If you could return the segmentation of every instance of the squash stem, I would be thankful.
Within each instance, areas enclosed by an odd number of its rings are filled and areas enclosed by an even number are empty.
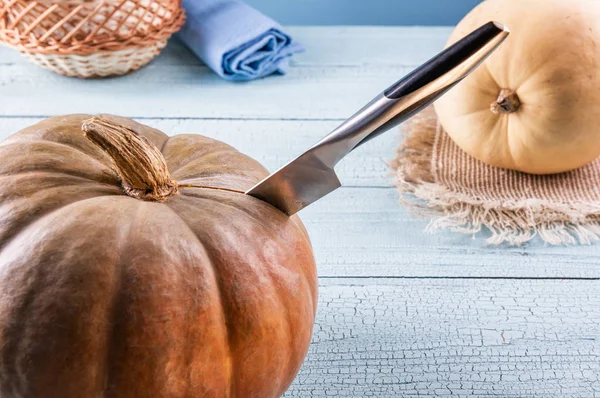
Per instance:
[[[120,177],[123,189],[127,195],[138,199],[150,201],[161,201],[174,194],[178,191],[176,182],[170,177],[165,159],[159,149],[141,134],[108,118],[94,117],[83,122],[82,127],[85,136],[111,158],[114,163],[114,168]]]
[[[517,94],[516,91],[508,89],[502,89],[499,94],[497,98],[490,106],[490,110],[495,114],[507,114],[516,112],[520,108],[521,104],[520,99]]]

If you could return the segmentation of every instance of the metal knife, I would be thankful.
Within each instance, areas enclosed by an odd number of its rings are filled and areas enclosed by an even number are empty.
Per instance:
[[[350,152],[359,146],[403,122],[428,106],[471,73],[505,40],[509,33],[509,29],[498,22],[489,22],[446,49],[422,65],[388,88],[307,151],[251,188],[245,193],[269,203],[288,215],[292,215],[341,186],[340,182],[334,170],[335,165]]]

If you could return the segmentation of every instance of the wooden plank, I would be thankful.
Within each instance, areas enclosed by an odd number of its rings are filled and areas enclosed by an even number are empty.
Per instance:
[[[293,65],[334,65],[347,66],[376,65],[417,65],[426,61],[436,52],[441,50],[444,46],[453,29],[452,27],[391,27],[348,26],[344,27],[293,27],[289,29],[293,37],[298,39],[308,50],[304,53],[294,56]]]
[[[341,188],[307,208],[300,213],[311,235],[319,269],[319,275],[323,277],[344,276],[410,277],[525,278],[600,278],[599,258],[600,246],[547,247],[537,239],[522,247],[485,247],[485,240],[490,232],[481,232],[474,236],[442,231],[431,233],[425,232],[427,221],[412,216],[409,211],[399,204],[397,192],[392,188]]]
[[[424,232],[427,222],[413,217],[398,203],[398,196],[394,189],[354,189],[350,187],[366,187],[389,186],[392,182],[385,161],[393,156],[397,135],[390,132],[369,143],[353,153],[340,164],[337,171],[346,187],[306,209],[301,214],[311,234],[321,277],[343,276],[446,277],[518,277],[591,278],[600,277],[600,269],[597,265],[600,247],[547,248],[539,243],[520,248],[485,248],[483,242],[486,235],[482,233],[475,239],[469,236],[443,232],[432,234]],[[242,120],[142,119],[142,121],[171,135],[181,133],[201,133],[228,143],[256,158],[270,169],[275,170],[317,140],[338,123],[333,121],[264,121]],[[37,122],[39,118],[0,118],[0,140],[22,128]]]
[[[366,397],[445,396],[449,395],[485,397],[597,397],[600,393],[600,298],[598,281],[466,280],[321,280],[319,305],[312,344],[302,370],[285,397]]]
[[[426,220],[415,218],[398,203],[398,195],[394,189],[374,189],[393,184],[385,161],[392,158],[398,137],[391,131],[354,152],[340,164],[337,171],[346,187],[321,200],[301,213],[311,234],[321,277],[343,276],[446,277],[480,277],[593,278],[600,277],[600,269],[597,265],[600,246],[546,247],[538,241],[519,248],[493,248],[484,246],[485,233],[480,233],[476,237],[448,232],[425,233]],[[171,135],[181,133],[201,133],[226,142],[257,159],[271,170],[275,170],[317,140],[336,125],[336,121],[269,121],[235,120],[157,119],[149,118],[142,121]],[[0,118],[0,140],[19,129],[37,122],[39,118]],[[355,189],[369,186],[373,189]]]
[[[226,83],[205,67],[179,43],[174,41],[156,61],[136,73],[115,79],[81,80],[59,76],[24,62],[12,49],[0,48],[0,89],[1,99],[0,116],[29,116],[104,112],[135,116],[214,118],[250,118],[261,119],[276,118],[329,119],[341,120],[349,116],[375,95],[440,49],[449,32],[449,28],[393,28],[373,29],[358,27],[354,28],[298,28],[298,37],[304,37],[309,50],[295,59],[295,66],[286,77],[272,77],[248,83]]]
[[[336,121],[330,121],[230,120],[166,119],[151,119],[139,119],[144,123],[157,128],[170,135],[186,133],[198,133],[218,139],[257,159],[270,170],[274,171],[314,144],[340,123]],[[352,153],[339,164],[337,171],[344,184],[348,186],[390,186],[394,183],[386,162],[393,160],[395,149],[398,145],[399,138],[397,132],[389,132],[368,143]],[[0,118],[0,141],[20,129],[35,123],[41,118]]]
[[[472,236],[447,232],[425,233],[426,221],[414,217],[398,203],[398,195],[394,189],[356,189],[352,187],[368,187],[389,186],[393,182],[385,161],[392,158],[398,136],[391,132],[367,144],[351,154],[340,165],[337,170],[346,188],[333,193],[300,213],[312,236],[321,276],[330,277],[334,276],[457,277],[518,277],[591,278],[600,277],[598,264],[599,246],[546,247],[538,242],[519,248],[493,248],[484,246],[485,233],[478,234],[475,240]],[[321,137],[336,125],[336,121],[264,121],[242,120],[142,119],[142,121],[171,135],[181,133],[201,133],[226,142],[257,159],[271,170],[275,170]],[[35,118],[0,118],[0,139],[39,120]]]
[[[295,67],[285,76],[276,76],[245,83],[227,83],[203,66],[193,65],[150,65],[133,74],[113,79],[83,80],[60,76],[31,65],[13,64],[0,67],[0,84],[2,100],[0,111],[0,116],[22,116],[55,115],[69,113],[113,113],[130,116],[214,118],[291,119],[346,119],[385,88],[410,71],[412,67],[399,66],[331,67]]]
[[[370,64],[389,65],[410,65],[423,62],[431,56],[431,49],[441,49],[452,31],[452,27],[370,27],[366,26],[328,27],[287,27],[289,34],[305,46],[306,52],[293,56],[293,66],[308,65],[355,66]],[[180,65],[185,64],[198,65],[202,62],[195,56],[177,39],[172,39],[155,63],[166,65]],[[0,48],[0,65],[29,63],[16,50]]]

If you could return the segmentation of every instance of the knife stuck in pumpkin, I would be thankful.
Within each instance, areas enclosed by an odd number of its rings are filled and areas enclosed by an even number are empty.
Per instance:
[[[480,65],[508,37],[509,29],[498,22],[490,22],[482,26],[431,59],[388,88],[307,151],[263,180],[245,193],[268,202],[288,215],[292,215],[341,186],[340,182],[334,170],[335,165],[350,152],[362,144],[405,121],[425,108],[461,81]]]

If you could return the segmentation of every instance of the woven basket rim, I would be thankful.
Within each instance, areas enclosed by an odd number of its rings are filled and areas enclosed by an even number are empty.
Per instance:
[[[155,39],[154,43],[146,44],[128,43],[127,45],[112,49],[98,48],[91,52],[88,51],[79,53],[79,52],[71,50],[67,51],[39,49],[32,49],[21,45],[4,42],[0,40],[0,44],[18,51],[21,53],[49,55],[70,56],[91,56],[104,53],[109,54],[116,52],[135,49],[142,49],[162,41],[167,41],[169,37]]]
[[[62,75],[89,79],[123,75],[136,70],[144,66],[157,56],[166,44],[166,38],[149,45],[133,49],[126,49],[109,52],[98,52],[86,55],[66,54],[55,54],[21,53],[28,59],[35,64],[42,67]]]

